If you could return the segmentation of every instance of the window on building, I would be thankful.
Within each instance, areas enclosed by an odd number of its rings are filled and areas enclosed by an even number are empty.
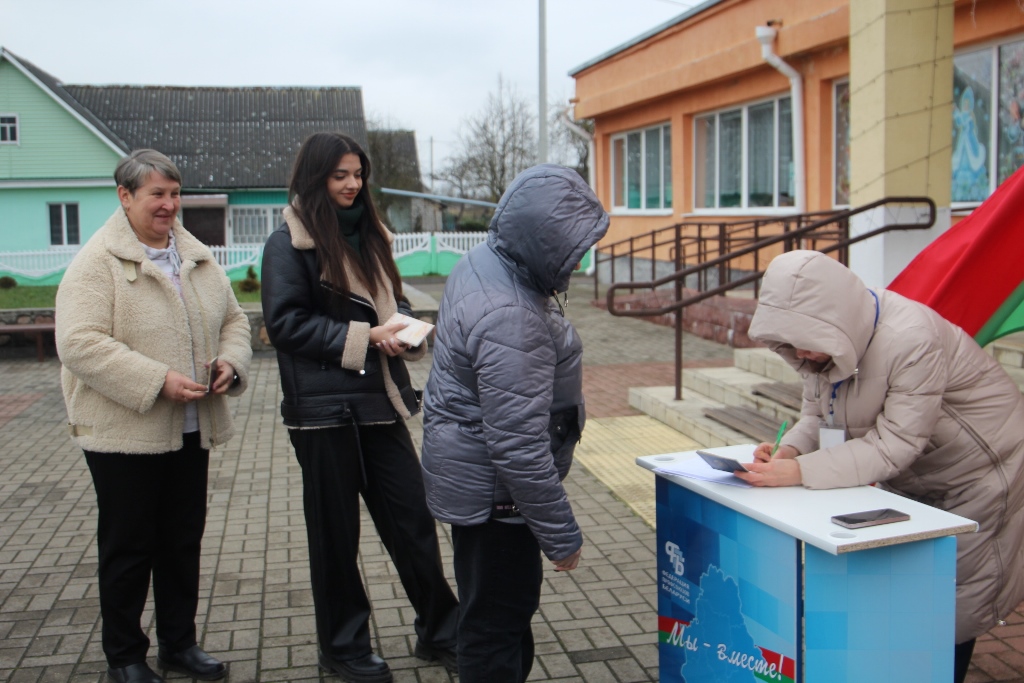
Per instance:
[[[628,210],[663,210],[672,208],[671,135],[671,124],[665,124],[612,136],[611,140],[612,154],[612,176],[613,208]]]
[[[951,175],[952,203],[977,203],[987,198],[993,190],[1024,164],[1024,42],[1019,36],[1014,40],[976,50],[959,53],[954,58],[953,109]]]
[[[57,203],[48,205],[50,225],[50,238],[51,246],[80,245],[79,221],[79,207],[77,203]]]
[[[795,205],[791,101],[789,96],[697,117],[695,121],[695,208],[702,209],[785,207]]]
[[[835,206],[847,206],[850,202],[850,102],[849,81],[844,81],[836,84],[834,90],[834,201]]]
[[[0,144],[18,144],[18,119],[17,115],[11,114],[0,114]]]
[[[273,230],[277,228],[283,221],[283,206],[242,207],[236,206],[231,208],[230,217],[230,244],[238,245],[245,244],[262,244]]]

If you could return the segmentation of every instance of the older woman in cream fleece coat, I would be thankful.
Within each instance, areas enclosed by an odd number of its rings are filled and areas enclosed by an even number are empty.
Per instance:
[[[870,290],[852,271],[820,252],[794,251],[775,258],[767,269],[749,335],[765,343],[804,377],[802,416],[770,463],[750,465],[755,474],[738,475],[756,485],[803,485],[817,490],[879,483],[892,492],[979,522],[979,532],[957,537],[956,656],[959,681],[966,672],[974,640],[1008,616],[1024,598],[1024,398],[1002,367],[963,331],[927,307],[888,290]],[[819,442],[819,425],[830,420],[847,431],[845,442],[823,448]],[[770,444],[759,445],[759,459],[770,456]]]
[[[147,257],[123,210],[119,208],[79,253],[67,271],[58,290],[56,315],[58,352],[62,363],[62,383],[69,416],[69,431],[79,447],[88,451],[152,454],[181,449],[186,405],[160,396],[168,369],[205,379],[205,363],[215,357],[230,365],[238,377],[226,394],[238,396],[247,388],[252,336],[246,316],[235,299],[230,283],[209,249],[185,230],[179,221],[174,223],[175,244],[181,259],[182,292],[179,297],[170,279]],[[209,448],[226,443],[234,434],[230,411],[223,394],[211,394],[197,402],[202,447]]]
[[[71,436],[84,451],[97,493],[100,601],[109,678],[118,683],[158,683],[163,680],[146,663],[149,642],[140,624],[152,574],[160,666],[206,681],[224,677],[227,667],[198,647],[195,620],[198,598],[200,546],[205,523],[209,449],[228,440],[234,432],[225,394],[239,394],[246,388],[251,349],[250,328],[225,275],[208,248],[183,229],[176,217],[180,204],[180,174],[169,158],[152,150],[139,150],[122,160],[115,173],[121,206],[75,257],[58,290],[56,312],[56,337]],[[209,381],[216,368],[220,378]]]

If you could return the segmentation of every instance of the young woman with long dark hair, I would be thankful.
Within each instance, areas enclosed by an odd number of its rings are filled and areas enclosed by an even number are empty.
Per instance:
[[[262,263],[262,296],[266,329],[278,356],[283,390],[282,414],[302,470],[311,574],[321,667],[352,683],[384,683],[393,680],[387,663],[372,651],[368,621],[371,610],[357,565],[361,495],[415,610],[416,657],[439,661],[454,671],[458,604],[444,576],[434,522],[426,507],[421,470],[405,421],[420,409],[404,361],[422,358],[426,347],[408,348],[393,336],[403,325],[384,324],[397,311],[412,314],[390,248],[391,236],[379,219],[369,191],[370,161],[355,140],[342,134],[318,133],[305,140],[298,154],[290,183],[290,205],[283,212],[285,223],[268,238]]]

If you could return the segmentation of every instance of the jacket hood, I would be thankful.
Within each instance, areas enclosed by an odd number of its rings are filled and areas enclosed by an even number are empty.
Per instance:
[[[771,261],[762,281],[760,297],[748,333],[750,337],[767,345],[803,375],[815,371],[809,362],[796,357],[796,348],[828,354],[833,361],[822,369],[830,382],[842,381],[852,376],[873,335],[877,309],[875,296],[857,275],[835,260],[820,252],[799,250],[782,254]]]
[[[575,171],[558,165],[546,164],[532,167],[518,175],[502,196],[489,227],[488,244],[498,253],[515,264],[516,268],[542,292],[549,295],[554,291],[566,291],[572,273],[587,251],[603,237],[609,227],[609,218],[591,189]]]

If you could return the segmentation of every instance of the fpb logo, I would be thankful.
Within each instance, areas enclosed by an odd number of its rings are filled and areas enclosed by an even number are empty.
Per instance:
[[[668,556],[669,561],[672,565],[675,574],[681,577],[684,573],[684,559],[683,554],[679,546],[675,542],[668,541],[665,545],[665,550]]]

